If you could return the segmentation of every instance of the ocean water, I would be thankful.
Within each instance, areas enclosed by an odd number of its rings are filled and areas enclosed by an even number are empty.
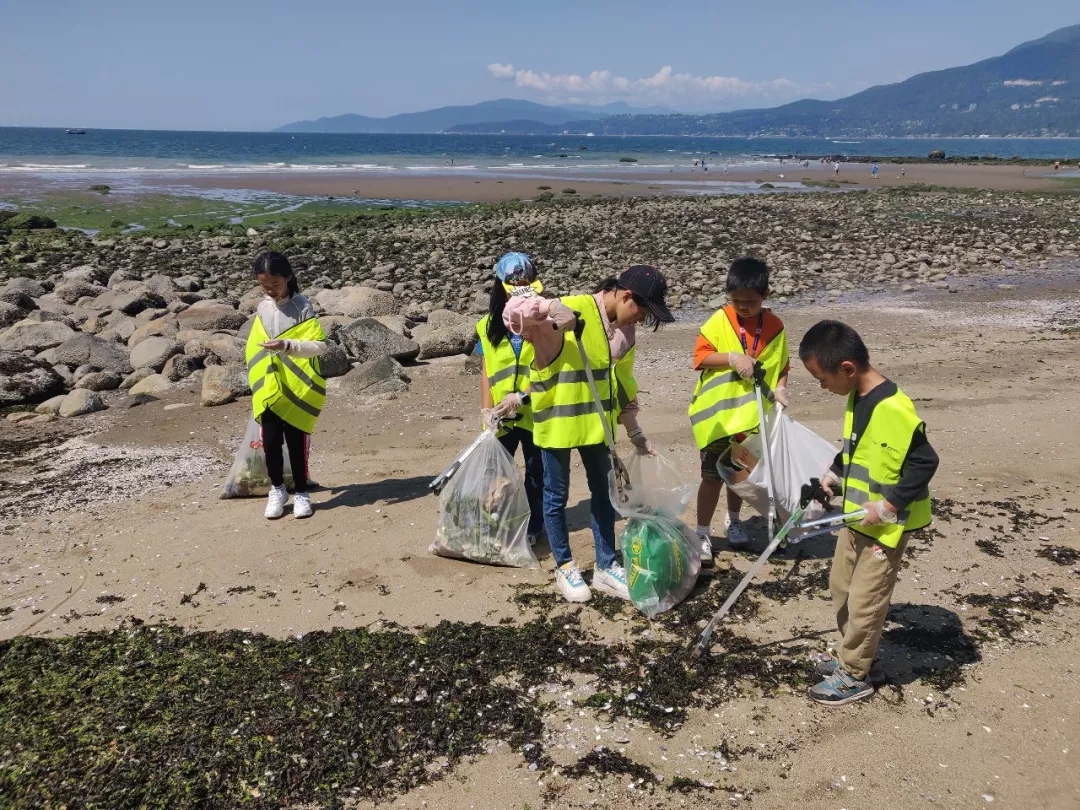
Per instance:
[[[62,129],[0,128],[0,173],[90,176],[157,173],[206,175],[215,173],[352,171],[357,172],[500,172],[617,170],[668,172],[704,158],[718,171],[725,160],[737,165],[776,164],[777,155],[923,156],[938,148],[957,155],[1061,159],[1073,164],[1080,158],[1080,139],[864,139],[676,137],[308,134],[110,130],[88,130],[85,135],[66,134]]]

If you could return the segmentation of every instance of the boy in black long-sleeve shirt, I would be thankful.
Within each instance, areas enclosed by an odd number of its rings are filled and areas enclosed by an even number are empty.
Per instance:
[[[827,391],[847,397],[843,447],[823,481],[828,493],[842,484],[845,513],[866,509],[862,522],[840,532],[830,574],[830,587],[837,612],[837,623],[843,638],[837,658],[820,663],[817,670],[825,679],[809,691],[811,699],[827,705],[842,705],[874,694],[870,676],[909,532],[925,527],[931,522],[929,484],[939,465],[911,399],[870,365],[868,349],[853,328],[837,321],[822,321],[810,329],[801,341],[799,353],[804,366]]]

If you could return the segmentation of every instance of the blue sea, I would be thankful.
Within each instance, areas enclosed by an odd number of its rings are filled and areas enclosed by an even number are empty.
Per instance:
[[[1080,139],[846,139],[786,138],[559,136],[316,134],[113,130],[89,130],[81,136],[56,129],[0,127],[0,173],[94,176],[151,173],[192,174],[289,171],[424,172],[604,171],[668,171],[704,158],[714,166],[726,161],[735,166],[774,161],[780,155],[923,156],[938,148],[952,155],[1063,159],[1073,163],[1080,157]]]

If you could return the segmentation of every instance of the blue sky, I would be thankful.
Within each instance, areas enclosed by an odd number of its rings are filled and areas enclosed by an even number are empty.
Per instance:
[[[805,96],[840,97],[870,85],[897,81],[913,74],[984,59],[1060,27],[1080,22],[1077,0],[941,0],[724,3],[703,0],[494,2],[393,2],[250,0],[162,0],[34,3],[1,0],[0,15],[0,125],[259,130],[299,119],[353,112],[377,116],[504,97],[524,98],[545,103],[626,101],[638,105],[658,104],[678,109],[712,111],[778,104]]]

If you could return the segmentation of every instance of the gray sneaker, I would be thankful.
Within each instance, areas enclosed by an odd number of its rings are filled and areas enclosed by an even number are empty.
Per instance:
[[[869,680],[857,680],[842,669],[838,669],[835,673],[808,690],[808,696],[814,701],[824,705],[835,706],[845,705],[853,702],[871,697],[874,693],[874,687]]]
[[[728,525],[726,537],[728,546],[733,549],[742,549],[748,546],[750,539],[742,526],[741,521],[733,521]]]
[[[838,660],[832,656],[824,655],[814,662],[814,670],[817,675],[823,678],[828,678],[837,672],[840,669]],[[879,659],[875,659],[872,664],[870,671],[868,675],[868,679],[875,687],[883,684],[887,682],[887,677],[881,667]]]

